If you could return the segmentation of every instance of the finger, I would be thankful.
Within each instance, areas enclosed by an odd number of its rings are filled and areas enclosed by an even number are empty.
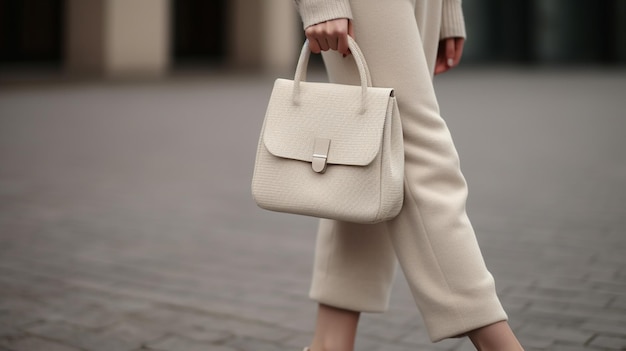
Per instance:
[[[338,40],[338,44],[337,48],[338,52],[344,55],[345,55],[349,54],[348,37],[347,33],[343,35],[339,36]]]
[[[463,52],[465,39],[463,38],[456,38],[455,41],[455,58],[454,56],[455,61],[455,65],[459,65]]]
[[[309,38],[309,48],[312,53],[319,54],[321,51],[319,44],[316,39],[312,38]]]
[[[450,68],[447,63],[445,59],[440,57],[441,58],[438,58],[435,64],[435,69],[434,74],[436,75],[447,72]]]
[[[348,37],[350,21],[346,19],[344,19],[337,23],[336,22],[336,26],[335,30],[337,42],[337,46],[336,50],[340,53],[344,55],[344,58],[349,52]]]
[[[348,19],[348,31],[347,33],[352,39],[356,40],[356,38],[352,20]],[[351,52],[348,45],[346,56],[347,55],[351,54]],[[346,46],[347,44],[347,37],[346,39]]]
[[[347,30],[348,24],[347,19],[340,19],[331,22],[333,26],[330,30],[329,37],[329,42],[331,49],[340,51],[339,50],[340,45],[342,44],[341,41],[346,40],[345,38],[347,35]]]
[[[445,63],[441,62],[437,62],[435,67],[435,71],[434,74],[437,75],[445,72],[448,68],[448,67]]]
[[[322,51],[326,51],[329,50],[330,46],[327,40],[327,38],[323,37],[322,38],[318,38],[317,42],[319,43],[320,48]]]
[[[337,50],[338,48],[338,43],[339,37],[337,36],[332,36],[327,38],[327,41],[329,45],[329,48],[333,50]]]
[[[447,61],[445,55],[446,55],[445,44],[445,39],[439,42],[435,64],[434,74],[437,75],[446,72],[449,68],[449,67],[446,62]]]
[[[325,22],[321,24],[320,25],[320,35],[318,38],[319,43],[320,41],[320,46],[323,51],[326,51],[332,48],[332,40],[330,36],[331,36],[332,28],[333,27],[331,22]]]
[[[305,31],[305,36],[309,39],[311,52],[318,54],[319,52],[328,50],[328,45],[326,41],[326,28],[325,30],[326,23],[322,23],[314,25],[308,27]]]
[[[445,39],[445,56],[448,67],[453,67],[457,64],[455,53],[455,39],[453,38],[447,38],[449,39]]]
[[[316,26],[310,26],[305,29],[305,35],[308,40],[309,44],[309,48],[311,52],[317,54],[320,52],[320,48],[316,38],[315,31],[316,33]]]
[[[348,20],[348,35],[354,39],[356,39],[354,29],[352,20]]]

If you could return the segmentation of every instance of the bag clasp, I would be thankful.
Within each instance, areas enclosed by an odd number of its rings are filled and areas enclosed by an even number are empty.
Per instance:
[[[328,154],[331,140],[323,138],[315,138],[313,154],[312,161],[312,168],[314,172],[319,173],[323,173],[326,171]]]

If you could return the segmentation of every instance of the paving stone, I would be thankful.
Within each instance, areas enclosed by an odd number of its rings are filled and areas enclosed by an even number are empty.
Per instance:
[[[519,342],[523,345],[524,349],[533,350],[533,349],[544,350],[549,350],[552,346],[555,340],[549,337],[531,336],[527,336],[522,334],[518,336]]]
[[[222,346],[230,348],[234,350],[249,351],[283,351],[286,349],[282,345],[258,339],[243,337],[236,337],[226,341],[226,342],[221,345]],[[296,350],[301,351],[301,349]]]
[[[505,295],[500,297],[501,302],[506,311],[510,311],[514,310],[521,311],[526,310],[531,303],[532,299],[516,296],[511,296]]]
[[[313,335],[312,331],[308,333],[296,332],[284,339],[279,341],[280,344],[284,346],[285,350],[295,350],[300,351],[306,346],[310,345],[311,341],[312,341]]]
[[[421,349],[423,347],[427,347],[432,349],[447,350],[451,349],[456,345],[461,342],[459,339],[455,339],[445,340],[435,344],[431,343],[425,327],[420,327],[422,328],[417,328],[406,333],[406,335],[397,340],[397,343],[406,345]]]
[[[137,348],[141,344],[118,338],[112,338],[109,336],[90,331],[85,329],[59,322],[45,322],[32,326],[26,329],[28,333],[39,336],[90,351],[108,351],[112,350],[121,351],[129,351]]]
[[[463,338],[459,344],[452,350],[456,351],[475,351],[476,349],[469,338]]]
[[[181,329],[177,329],[177,331],[181,336],[200,341],[206,341],[214,343],[218,343],[228,339],[232,337],[232,334],[230,332],[211,330],[205,328],[200,326],[193,326],[195,327]]]
[[[148,348],[161,351],[202,351],[213,350],[216,345],[214,345],[208,342],[202,342],[185,338],[178,336],[174,335],[172,336],[168,336],[160,340],[147,344]]]
[[[529,302],[526,310],[530,312],[539,311],[549,313],[557,312],[561,312],[569,307],[570,303],[562,300],[552,299],[548,299],[550,300],[544,299],[536,298]]]
[[[365,335],[375,338],[384,340],[393,341],[400,339],[407,334],[416,329],[412,326],[404,326],[382,320],[369,320],[364,320],[359,323],[359,333]]]
[[[59,296],[55,296],[48,299],[42,299],[42,301],[48,304],[65,304],[78,301],[81,301],[92,306],[105,307],[112,311],[124,313],[145,309],[150,307],[154,304],[149,301],[137,299],[130,296],[117,294],[112,294],[108,292],[82,288],[75,288]]]
[[[590,346],[603,348],[611,350],[626,350],[626,337],[617,337],[611,336],[599,335],[592,340],[589,344]]]
[[[16,327],[29,324],[38,321],[42,319],[41,314],[29,309],[17,310],[14,309],[10,310],[5,309],[3,310],[0,309],[0,323],[11,325]]]
[[[141,344],[154,341],[161,338],[169,333],[175,332],[173,331],[174,326],[166,327],[154,323],[140,322],[128,319],[101,330],[102,335],[106,336],[110,336],[117,339],[127,340],[139,344]]]
[[[221,324],[214,326],[215,330],[224,331],[229,332],[238,337],[246,337],[269,341],[270,342],[277,342],[286,338],[293,333],[293,331],[281,328],[278,328],[259,323],[238,321],[236,320],[224,320]]]
[[[622,295],[617,297],[610,303],[609,307],[613,309],[619,309],[623,311],[626,311],[626,296]]]
[[[622,310],[607,308],[600,311],[597,311],[591,315],[589,319],[594,321],[603,322],[613,323],[619,325],[626,325],[626,314],[624,314]]]
[[[554,325],[580,324],[583,323],[589,319],[589,316],[572,315],[568,315],[565,311],[561,313],[553,312],[549,312],[536,310],[534,311],[530,311],[524,312],[523,317],[519,317],[531,322],[550,323]]]
[[[374,350],[381,351],[391,350],[398,351],[412,351],[419,350],[432,351],[436,351],[453,350],[449,347],[454,347],[452,343],[443,343],[445,344],[439,343],[428,343],[417,345],[411,345],[396,343],[392,344],[382,343]]]
[[[619,294],[623,294],[624,291],[626,291],[626,283],[624,282],[610,281],[598,281],[592,283],[592,288],[595,290],[611,293]]]
[[[7,289],[11,289],[22,294],[22,296],[43,297],[45,296],[56,295],[64,293],[70,289],[70,286],[64,282],[46,277],[41,275],[24,274],[22,270],[17,270],[6,264],[4,260],[0,260],[0,291]]]
[[[128,316],[128,320],[137,325],[145,324],[155,329],[168,330],[183,330],[188,329],[201,328],[209,330],[213,330],[222,323],[222,319],[216,316],[174,307],[166,307],[161,305],[136,311]]]
[[[47,320],[61,320],[75,325],[79,325],[93,329],[102,328],[116,323],[121,320],[122,315],[100,306],[93,304],[81,304],[76,301],[76,305],[70,301],[65,304],[57,304],[53,306],[49,305],[48,304],[44,318]]]
[[[534,324],[528,324],[516,330],[520,336],[526,336],[530,339],[537,337],[544,339],[548,339],[565,344],[585,345],[594,336],[594,332],[580,330],[580,328],[556,326],[552,325],[545,325],[536,323]]]
[[[142,342],[146,342],[153,341],[169,334],[176,334],[194,340],[215,342],[229,338],[232,335],[228,332],[212,329],[214,327],[219,324],[217,320],[209,317],[201,318],[197,314],[191,315],[187,313],[156,308],[153,310],[146,310],[129,315],[125,320],[103,331],[104,334],[117,335],[122,338]]]
[[[310,333],[315,327],[317,311],[317,306],[310,301],[303,301],[298,308],[293,307],[286,310],[286,317],[275,323],[274,324],[278,327],[298,332]],[[254,319],[263,319],[262,314],[260,318],[255,315]]]
[[[25,333],[19,329],[13,324],[5,322],[0,321],[0,339],[10,339],[22,336]]]
[[[595,334],[600,333],[611,334],[617,336],[626,334],[626,324],[622,323],[617,323],[606,321],[592,320],[587,322],[586,322],[580,326],[580,330],[585,331],[594,332]]]
[[[543,304],[539,302],[533,302],[526,312],[528,315],[539,316],[551,316],[548,318],[557,318],[562,317],[570,320],[564,323],[568,324],[584,322],[595,316],[602,316],[602,318],[610,318],[613,316],[619,320],[622,317],[618,314],[613,313],[604,308],[591,307],[584,305],[567,304],[561,305],[555,303],[552,307],[548,304]]]
[[[183,334],[194,339],[203,340],[210,340],[221,339],[234,335],[242,337],[247,337],[270,341],[278,341],[286,338],[294,332],[293,330],[288,330],[259,323],[240,319],[235,319],[224,317],[220,317],[182,310],[164,308],[150,309],[134,314],[133,319],[140,322],[144,322],[151,324],[158,322],[162,325],[160,329],[174,331],[178,334]]]
[[[12,351],[80,351],[79,349],[58,343],[34,337],[25,337],[25,338],[9,341],[11,342],[0,343],[3,346]]]
[[[589,349],[584,346],[580,346],[562,345],[557,344],[551,346],[550,351],[588,351]]]

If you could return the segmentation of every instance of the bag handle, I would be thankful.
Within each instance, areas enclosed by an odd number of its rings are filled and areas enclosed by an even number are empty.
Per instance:
[[[362,91],[361,102],[361,112],[365,112],[365,104],[367,92],[367,88],[372,86],[371,76],[363,54],[356,42],[352,37],[348,36],[348,45],[358,69],[361,82]],[[300,86],[300,81],[306,81],[306,73],[311,52],[309,46],[308,38],[304,44],[297,65],[294,79],[293,100],[294,104],[299,104]]]

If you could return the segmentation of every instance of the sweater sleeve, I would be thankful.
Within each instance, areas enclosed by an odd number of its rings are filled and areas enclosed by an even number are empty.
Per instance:
[[[442,21],[440,36],[440,39],[459,37],[466,38],[466,32],[464,18],[462,8],[462,0],[443,0]]]
[[[294,0],[296,6],[300,14],[305,29],[310,26],[316,24],[335,19],[344,18],[352,19],[352,14],[349,0]]]

